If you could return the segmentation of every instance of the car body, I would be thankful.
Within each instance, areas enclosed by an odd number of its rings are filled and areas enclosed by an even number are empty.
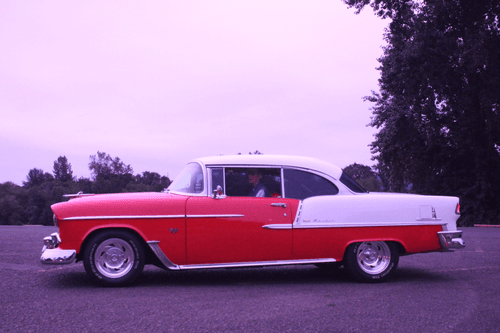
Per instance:
[[[45,238],[41,261],[45,264],[65,264],[83,260],[86,271],[92,279],[106,285],[120,285],[132,282],[139,276],[146,263],[172,270],[302,264],[315,264],[320,267],[336,267],[342,265],[356,279],[362,281],[382,281],[387,279],[397,266],[400,255],[437,251],[450,251],[464,247],[462,232],[456,229],[456,222],[459,216],[459,199],[455,197],[366,192],[338,167],[314,158],[272,155],[236,155],[200,158],[190,161],[169,188],[160,193],[83,194],[71,195],[71,200],[53,205],[54,220],[60,231]]]

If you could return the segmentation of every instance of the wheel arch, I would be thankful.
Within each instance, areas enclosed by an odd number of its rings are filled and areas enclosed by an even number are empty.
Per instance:
[[[127,226],[102,226],[90,231],[85,237],[81,245],[80,250],[76,257],[77,261],[82,261],[83,254],[91,239],[95,237],[98,234],[107,231],[114,231],[112,230],[127,232],[134,235],[140,241],[144,251],[146,255],[146,264],[155,264],[158,259],[151,249],[148,245],[143,235],[134,228]]]
[[[343,260],[344,266],[348,274],[357,281],[370,283],[387,281],[391,277],[398,266],[403,246],[400,242],[389,239],[367,239],[360,241],[354,241],[349,244],[345,250]]]
[[[358,239],[350,241],[345,244],[344,249],[342,253],[343,256],[340,261],[343,261],[345,256],[346,252],[350,245],[357,243],[368,242],[383,242],[392,243],[396,245],[399,251],[399,256],[403,256],[407,254],[407,251],[404,245],[404,244],[405,243],[398,239],[388,238],[390,239],[376,238],[368,238],[364,239]]]

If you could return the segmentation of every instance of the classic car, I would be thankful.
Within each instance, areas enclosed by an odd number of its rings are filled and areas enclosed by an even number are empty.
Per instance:
[[[462,232],[455,227],[460,213],[458,197],[381,193],[368,193],[337,166],[313,158],[272,155],[237,155],[200,158],[190,162],[168,188],[160,193],[78,194],[69,196],[71,200],[53,205],[54,221],[60,231],[45,238],[41,259],[43,264],[67,264],[83,260],[84,268],[93,281],[109,286],[129,284],[141,274],[145,264],[152,264],[170,270],[181,270],[278,265],[314,264],[320,267],[337,267],[342,266],[356,280],[370,282],[384,281],[392,275],[398,264],[400,256],[431,251],[450,251],[464,247]]]

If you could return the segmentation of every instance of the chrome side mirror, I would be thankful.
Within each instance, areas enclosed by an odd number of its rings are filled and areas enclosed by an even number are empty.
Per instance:
[[[226,197],[226,195],[223,195],[222,192],[222,187],[219,185],[218,184],[216,189],[214,189],[212,196],[213,199],[222,199]]]

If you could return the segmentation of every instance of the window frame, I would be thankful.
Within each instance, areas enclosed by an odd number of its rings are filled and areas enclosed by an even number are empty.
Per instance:
[[[226,189],[227,185],[226,176],[226,169],[238,168],[241,169],[279,169],[280,183],[281,194],[280,198],[284,198],[284,192],[283,171],[283,167],[274,165],[222,165],[224,166],[218,165],[206,165],[209,183],[209,187],[212,192],[208,194],[211,195],[213,192],[213,169],[222,169],[223,177],[222,195],[227,195]],[[246,196],[250,198],[252,196]]]
[[[255,169],[280,169],[280,178],[281,194],[281,198],[288,199],[294,199],[287,197],[286,193],[284,177],[284,169],[295,170],[300,171],[312,174],[320,177],[327,181],[337,188],[337,193],[332,195],[339,195],[342,191],[342,187],[339,186],[338,181],[329,175],[315,170],[304,168],[292,166],[261,165],[206,165],[207,175],[207,189],[211,189],[209,195],[213,194],[213,169],[222,169],[223,183],[222,190],[222,194],[226,196],[226,188],[227,184],[226,179],[226,168]],[[346,186],[342,183],[341,184],[345,186]]]
[[[226,191],[225,170],[225,166],[207,166],[207,178],[209,182],[209,185],[210,191],[207,195],[211,195],[215,189],[214,190],[213,177],[213,169],[222,169],[222,194],[225,195]]]

